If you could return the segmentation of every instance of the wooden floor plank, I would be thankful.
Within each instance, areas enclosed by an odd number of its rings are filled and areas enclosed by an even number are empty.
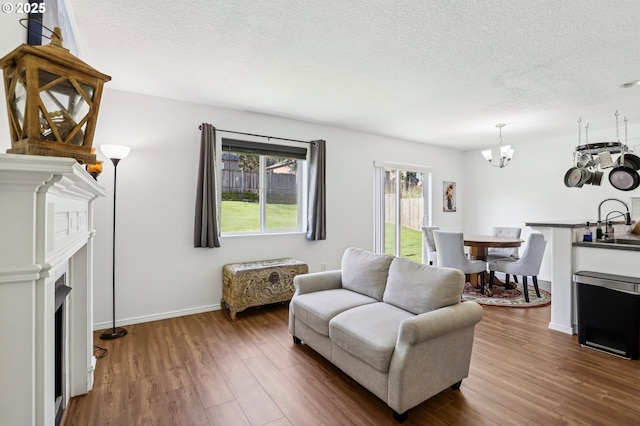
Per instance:
[[[326,411],[325,407],[317,407],[312,404],[304,394],[292,391],[295,387],[283,373],[265,356],[247,358],[244,362],[247,367],[281,410],[292,424],[302,424],[317,425],[326,424]]]
[[[196,363],[191,363],[187,364],[187,369],[193,380],[197,393],[204,408],[208,408],[217,405],[236,399],[225,381],[223,376],[212,357],[209,360]]]
[[[216,357],[215,359],[225,381],[231,390],[237,402],[252,425],[263,425],[267,423],[280,418],[283,414],[278,407],[243,362],[241,357],[235,356],[228,356],[226,357]]]
[[[233,400],[228,402],[211,407],[206,410],[210,425],[215,426],[227,426],[231,425],[244,426],[251,426],[251,424],[244,414],[242,410],[235,400]]]
[[[309,424],[374,425],[395,425],[389,407],[307,346],[293,344],[287,329],[288,309],[283,304],[257,309],[250,308],[239,314],[236,322],[230,319],[228,311],[218,311],[129,326],[127,337],[105,342],[95,333],[95,343],[108,350],[107,356],[98,360],[93,390],[89,394],[73,398],[64,420],[66,426],[122,425],[151,424],[267,425],[278,426]],[[484,306],[485,316],[477,326],[469,376],[458,391],[448,389],[410,410],[405,426],[462,424],[497,425],[640,424],[640,362],[627,360],[580,346],[575,337],[548,329],[550,311],[548,307],[517,309]]]

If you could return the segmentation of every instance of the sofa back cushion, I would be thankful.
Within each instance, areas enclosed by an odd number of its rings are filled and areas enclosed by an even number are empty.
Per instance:
[[[389,267],[394,257],[389,255],[373,253],[359,248],[351,247],[346,249],[343,255],[341,264],[342,284],[343,288],[369,296],[381,302],[384,291],[389,271]]]
[[[442,267],[435,267],[396,257],[390,265],[386,288],[383,297],[383,301],[415,314],[421,314],[460,302],[465,280],[465,276],[463,272],[457,269]]]

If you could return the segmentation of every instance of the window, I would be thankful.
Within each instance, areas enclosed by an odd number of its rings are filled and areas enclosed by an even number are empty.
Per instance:
[[[302,232],[302,225],[306,223],[306,186],[306,162],[307,148],[295,145],[281,145],[222,138],[221,165],[221,233],[226,234],[288,232]]]
[[[390,254],[420,262],[424,262],[423,255],[422,236],[422,227],[430,223],[431,201],[431,174],[429,169],[423,167],[376,162],[375,167],[375,186],[376,190],[375,201],[375,247],[377,252]]]

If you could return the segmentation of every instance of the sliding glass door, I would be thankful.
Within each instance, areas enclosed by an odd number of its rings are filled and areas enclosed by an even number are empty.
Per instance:
[[[429,169],[423,167],[376,162],[376,170],[375,174],[376,184],[376,215],[375,245],[377,251],[421,262],[423,261],[422,233],[421,228],[430,222],[430,206],[431,182]]]

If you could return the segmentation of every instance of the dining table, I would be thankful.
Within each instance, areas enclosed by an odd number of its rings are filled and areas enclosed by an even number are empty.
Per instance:
[[[463,233],[464,246],[469,247],[469,256],[471,260],[480,260],[487,261],[488,254],[488,250],[490,247],[499,248],[511,248],[520,247],[524,240],[519,238],[511,237],[501,237],[492,235],[474,234]],[[477,275],[471,275],[470,280],[471,284],[475,286],[479,285]],[[503,282],[494,277],[493,285],[504,285]],[[488,287],[489,274],[485,271],[485,281]],[[516,283],[510,283],[510,288],[515,288]]]

